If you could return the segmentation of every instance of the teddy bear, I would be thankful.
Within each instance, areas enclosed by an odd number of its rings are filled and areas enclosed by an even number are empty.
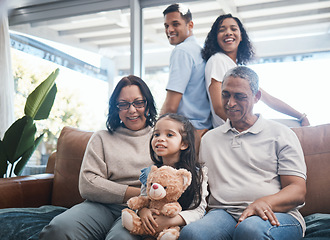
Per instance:
[[[159,211],[159,213],[165,216],[173,217],[179,214],[182,209],[177,200],[179,199],[182,194],[188,187],[191,183],[192,175],[187,169],[178,169],[168,166],[163,166],[159,168],[152,166],[147,179],[147,196],[139,196],[130,198],[127,203],[130,209],[127,208],[122,210],[122,225],[134,235],[145,235],[147,234],[142,226],[142,222],[139,216],[132,210],[139,210],[143,208],[155,209]],[[179,225],[174,227],[171,227],[155,234],[158,240],[173,240],[178,239],[180,229]]]

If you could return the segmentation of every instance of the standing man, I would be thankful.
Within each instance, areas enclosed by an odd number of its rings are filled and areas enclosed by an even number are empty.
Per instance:
[[[204,75],[205,69],[205,63],[201,55],[201,48],[193,34],[193,25],[191,11],[180,4],[172,4],[163,11],[164,19],[165,32],[170,44],[175,46],[170,58],[169,75],[169,80],[166,88],[167,92],[166,98],[163,106],[161,110],[161,115],[168,112],[177,113],[186,116],[197,130],[200,136],[211,127],[210,106],[206,92]]]
[[[253,113],[254,104],[258,102],[261,96],[258,85],[258,76],[254,71],[244,66],[240,66],[229,70],[224,77],[222,84],[222,103],[227,119],[224,124],[206,133],[202,139],[199,158],[209,168],[208,181],[210,189],[210,193],[208,206],[211,210],[201,219],[184,227],[180,234],[180,239],[194,240],[199,239],[229,239],[240,240],[265,239],[284,240],[301,239],[305,230],[305,222],[298,209],[304,202],[306,191],[306,167],[300,142],[294,132],[286,126],[273,121],[264,119],[261,115]]]

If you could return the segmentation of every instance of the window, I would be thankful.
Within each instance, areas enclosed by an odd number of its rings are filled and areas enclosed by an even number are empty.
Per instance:
[[[258,73],[260,81],[260,87],[274,96],[282,100],[302,113],[306,113],[311,124],[312,125],[316,125],[328,123],[330,122],[330,113],[327,109],[328,97],[328,90],[330,86],[328,67],[330,64],[330,52],[307,54],[300,56],[290,56],[272,60],[278,62],[267,62],[249,66]],[[288,116],[279,113],[271,109],[261,102],[259,102],[255,108],[255,112],[261,112],[265,118],[288,118]]]

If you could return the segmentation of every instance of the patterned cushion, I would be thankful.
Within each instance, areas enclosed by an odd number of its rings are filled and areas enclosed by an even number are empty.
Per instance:
[[[65,211],[67,209],[63,207],[49,206],[43,206],[39,208],[16,208],[0,209],[0,227],[1,225],[0,238],[2,240],[37,240],[40,232],[55,216]]]
[[[317,240],[321,240],[330,239],[330,214],[322,214],[316,213],[318,214],[313,214],[305,217],[305,220],[307,228],[306,230],[305,237],[304,239]]]

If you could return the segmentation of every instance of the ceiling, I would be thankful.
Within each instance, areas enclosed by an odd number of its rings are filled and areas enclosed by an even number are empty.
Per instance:
[[[134,1],[138,1],[143,13],[143,46],[144,56],[143,60],[146,67],[158,67],[167,66],[171,49],[164,32],[162,11],[173,1],[165,0],[10,0],[9,23],[11,30],[31,35],[94,52],[114,61],[117,69],[129,69],[130,61],[130,7]],[[202,1],[183,1],[192,11],[194,26],[194,34],[202,45],[215,19],[221,14],[230,13],[240,18],[246,28],[260,58],[278,57],[292,55],[300,55],[309,53],[330,51],[330,0],[206,0]]]

